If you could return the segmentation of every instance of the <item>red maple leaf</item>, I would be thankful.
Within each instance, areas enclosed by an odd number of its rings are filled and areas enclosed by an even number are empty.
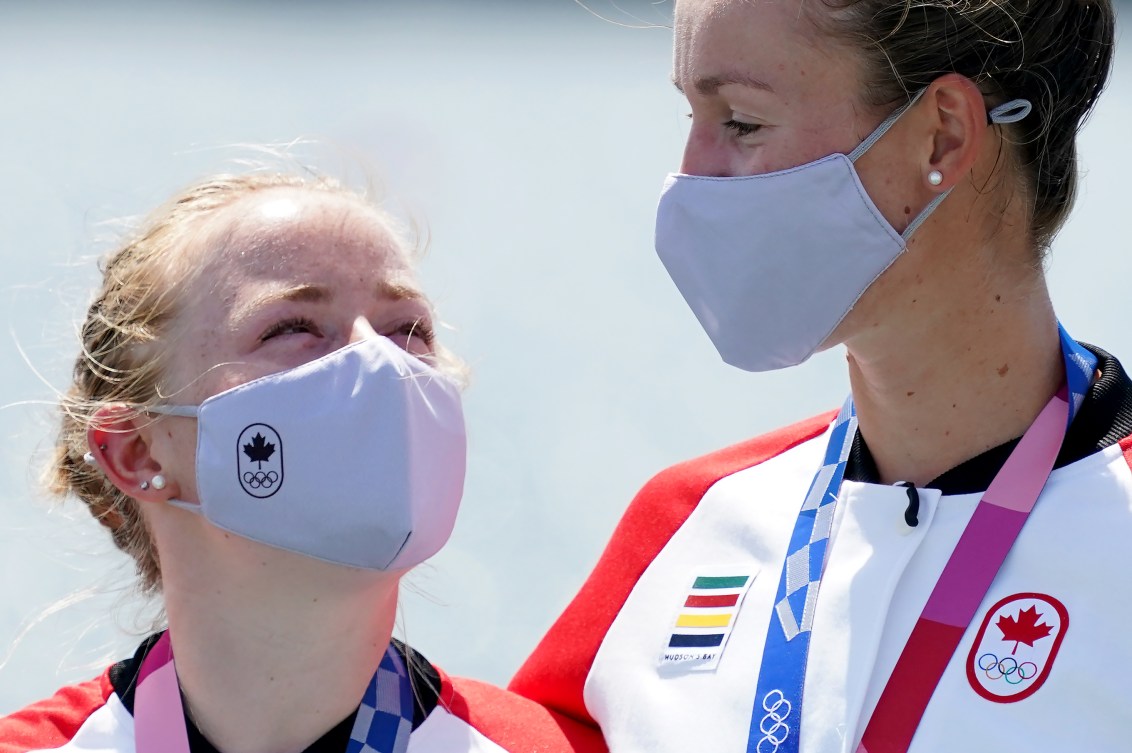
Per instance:
[[[1053,629],[1050,625],[1037,622],[1043,616],[1038,613],[1035,606],[1031,606],[1019,612],[1016,618],[1003,616],[997,620],[996,625],[1002,633],[1004,642],[1014,641],[1015,645],[1012,655],[1016,652],[1020,644],[1025,643],[1032,648],[1036,640],[1049,636]]]

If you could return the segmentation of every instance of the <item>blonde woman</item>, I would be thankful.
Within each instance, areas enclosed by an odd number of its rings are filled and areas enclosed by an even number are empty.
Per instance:
[[[93,750],[120,753],[330,753],[586,749],[601,742],[534,704],[479,683],[453,682],[413,650],[391,638],[400,577],[443,546],[454,524],[464,479],[465,441],[458,386],[459,370],[436,342],[431,305],[417,282],[404,246],[381,211],[336,183],[277,174],[214,177],[187,190],[153,213],[137,236],[105,259],[103,280],[82,326],[82,344],[62,413],[54,470],[54,491],[77,497],[135,561],[143,589],[161,596],[169,626],[94,681],[69,688],[0,721],[0,753]]]

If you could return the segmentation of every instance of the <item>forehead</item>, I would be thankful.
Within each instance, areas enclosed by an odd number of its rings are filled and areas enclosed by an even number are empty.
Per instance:
[[[196,244],[194,264],[203,287],[228,299],[237,294],[239,287],[265,282],[342,284],[353,280],[366,285],[379,281],[411,282],[412,274],[408,255],[384,217],[375,210],[350,197],[296,189],[274,189],[241,199],[217,213],[204,228],[202,243]]]
[[[820,32],[813,21],[815,0],[676,0],[674,29],[674,80],[682,88],[705,76],[726,77],[732,74],[755,76],[774,90],[787,89],[791,76],[801,70],[818,77],[829,71],[848,51]]]

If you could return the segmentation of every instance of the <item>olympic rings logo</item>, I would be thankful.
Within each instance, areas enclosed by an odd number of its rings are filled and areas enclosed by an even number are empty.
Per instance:
[[[1001,659],[992,653],[986,653],[979,657],[977,665],[985,674],[988,680],[995,681],[1004,679],[1008,684],[1017,685],[1027,680],[1033,679],[1038,673],[1038,668],[1036,664],[1028,661],[1020,664],[1014,657],[1008,656]]]
[[[243,474],[243,481],[253,489],[270,489],[279,481],[279,475],[274,471],[263,472],[259,471],[254,472],[248,471]]]
[[[767,693],[762,702],[763,709],[768,713],[760,720],[759,731],[764,735],[756,744],[756,753],[775,753],[788,738],[790,734],[790,727],[785,723],[792,711],[792,705],[780,690],[774,689]]]

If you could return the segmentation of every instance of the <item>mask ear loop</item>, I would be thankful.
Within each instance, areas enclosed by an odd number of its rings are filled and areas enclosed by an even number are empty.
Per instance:
[[[926,91],[926,88],[917,91],[907,103],[899,107],[891,114],[867,137],[848,155],[850,161],[854,163],[875,145],[896,123],[903,115],[917,103]]]
[[[156,405],[152,406],[139,406],[139,409],[149,413],[172,416],[192,418],[197,418],[199,411],[199,406],[183,405]]]
[[[1033,109],[1032,103],[1028,100],[1019,98],[1007,102],[992,109],[988,113],[988,124],[1011,124],[1019,122],[1027,117]]]
[[[918,91],[906,104],[901,106],[889,116],[855,149],[847,156],[854,163],[879,141],[904,114],[919,101],[927,88]],[[1020,98],[1009,101],[990,110],[987,116],[990,125],[1019,123],[1032,112],[1032,103],[1028,100]],[[906,242],[909,238],[950,194],[953,189],[949,189],[934,198],[907,227],[901,235]]]

